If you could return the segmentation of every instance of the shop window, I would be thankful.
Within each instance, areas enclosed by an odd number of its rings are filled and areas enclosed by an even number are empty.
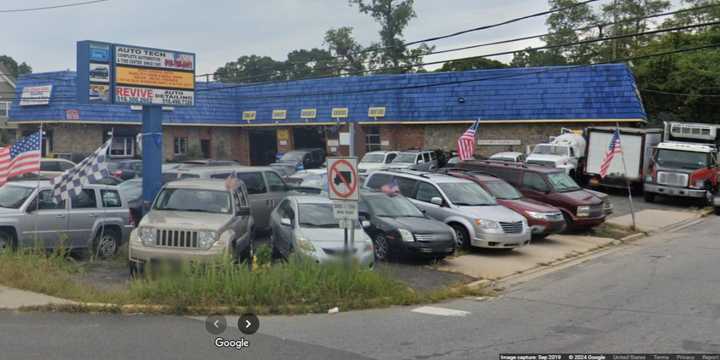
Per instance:
[[[188,138],[186,137],[175,137],[174,140],[174,155],[183,155],[187,154],[188,148]]]
[[[211,157],[210,150],[210,140],[208,139],[202,139],[201,138],[200,143],[201,150],[203,157],[207,159]]]
[[[114,136],[111,147],[110,152],[111,157],[134,157],[134,137]]]
[[[371,126],[365,128],[365,134],[366,152],[377,151],[381,150],[380,127],[378,126]]]

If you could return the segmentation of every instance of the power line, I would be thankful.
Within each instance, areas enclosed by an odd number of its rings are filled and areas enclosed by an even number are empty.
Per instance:
[[[424,39],[407,42],[390,47],[391,46],[381,47],[368,47],[355,53],[350,53],[353,55],[357,55],[369,52],[394,48],[400,48],[421,43],[437,41],[438,40],[450,38],[469,33],[498,27],[528,19],[548,15],[554,13],[568,10],[600,0],[588,0],[565,7],[552,9],[537,13],[510,19],[497,23],[475,27],[458,31],[450,34],[432,37]],[[313,61],[303,61],[305,62],[289,63],[287,65],[297,65],[306,64]],[[203,77],[211,75],[215,75],[218,73],[199,74],[198,77]]]
[[[31,8],[9,9],[1,9],[0,13],[14,13],[29,12],[46,10],[62,8],[82,6],[87,5],[104,2],[111,1],[109,0],[94,0],[90,1],[86,1],[50,6],[39,7]]]
[[[641,92],[645,92],[652,93],[667,95],[687,97],[699,97],[716,98],[720,97],[720,94],[696,94],[688,93],[674,92],[657,90],[649,89],[640,89]]]
[[[605,41],[641,36],[654,35],[662,33],[696,28],[715,25],[720,25],[720,21],[706,23],[680,26],[636,33],[619,35],[595,39],[584,40],[576,42],[515,50],[492,53],[475,56],[445,60],[426,62],[417,64],[392,67],[387,67],[375,70],[364,70],[348,72],[345,75],[357,75],[380,71],[395,70],[399,70],[430,65],[435,65],[452,61],[464,61],[490,57],[509,55],[529,51],[536,51],[560,48]],[[331,78],[336,76],[321,75],[323,76],[306,77],[299,79],[276,81],[261,82],[249,84],[238,84],[221,87],[202,89],[196,90],[197,92],[208,91],[214,91],[244,87],[260,86],[270,84],[285,83],[294,81],[316,79]]]

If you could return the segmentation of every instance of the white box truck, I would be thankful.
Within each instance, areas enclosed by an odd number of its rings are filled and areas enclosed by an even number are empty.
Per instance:
[[[600,178],[600,170],[602,162],[608,150],[615,127],[590,127],[585,129],[585,136],[587,140],[587,146],[584,173],[589,185],[593,186],[604,185],[602,186],[625,188],[627,178],[633,187],[642,187],[644,175],[649,173],[652,160],[653,150],[663,139],[663,129],[649,129],[620,127],[622,153],[615,156],[610,164],[605,178]],[[627,168],[627,175],[623,167],[623,157]]]

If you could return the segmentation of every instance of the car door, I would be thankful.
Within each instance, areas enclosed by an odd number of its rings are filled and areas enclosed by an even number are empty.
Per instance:
[[[417,185],[415,193],[412,197],[413,203],[420,209],[424,211],[427,215],[443,222],[445,217],[445,212],[443,207],[432,203],[431,198],[438,197],[443,200],[443,203],[446,203],[444,197],[434,184],[420,180]]]
[[[35,246],[37,240],[38,246],[43,246],[47,248],[54,248],[64,241],[66,246],[70,246],[69,239],[65,238],[62,234],[67,234],[68,215],[65,201],[57,202],[53,202],[52,190],[41,190],[38,195],[30,202],[26,211],[28,215],[21,218],[22,226],[22,235],[20,241],[20,246],[30,247]]]
[[[70,194],[70,208],[68,214],[68,233],[72,241],[73,247],[88,247],[93,234],[94,225],[100,213],[98,209],[96,189],[82,189],[79,195]]]
[[[269,198],[271,201],[271,210],[275,208],[280,202],[283,199],[287,196],[288,191],[288,187],[287,185],[278,174],[273,171],[265,171],[264,173],[265,179],[267,183],[267,187],[269,192]]]
[[[279,205],[277,209],[272,215],[276,217],[272,220],[273,226],[274,247],[284,256],[288,256],[294,243],[294,228],[296,225],[296,219],[295,212],[293,209],[293,205],[291,200],[285,198]],[[284,217],[290,220],[290,225],[281,224]]]
[[[236,177],[244,182],[247,189],[252,215],[257,229],[266,230],[268,227],[270,214],[274,206],[272,199],[272,197],[268,191],[262,172],[258,171],[256,172],[237,172]]]
[[[546,200],[547,196],[547,192],[550,191],[550,187],[547,183],[542,175],[529,171],[525,171],[523,175],[522,184],[521,190],[524,195],[532,199],[540,201]]]

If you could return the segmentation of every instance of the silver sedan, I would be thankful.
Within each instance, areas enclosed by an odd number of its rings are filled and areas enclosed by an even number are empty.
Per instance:
[[[319,196],[287,196],[272,212],[270,220],[272,231],[271,241],[274,255],[286,259],[291,253],[296,252],[306,255],[321,263],[343,259],[348,253],[361,266],[374,267],[374,254],[372,241],[362,228],[361,224],[356,223],[353,246],[346,253],[344,243],[344,232],[333,215],[333,204],[328,198]]]

